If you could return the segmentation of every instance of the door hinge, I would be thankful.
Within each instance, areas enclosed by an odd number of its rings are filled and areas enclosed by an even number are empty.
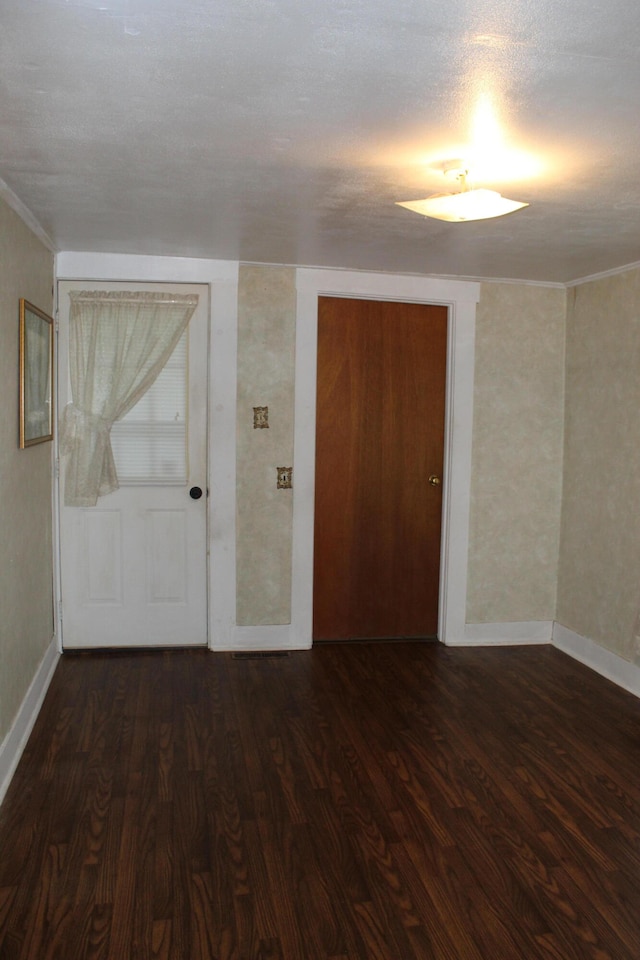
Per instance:
[[[60,459],[56,457],[54,466],[55,474],[55,478],[58,479],[60,478]]]
[[[58,607],[58,621],[61,625],[62,624],[63,618],[63,604],[62,600],[59,600],[57,605]]]

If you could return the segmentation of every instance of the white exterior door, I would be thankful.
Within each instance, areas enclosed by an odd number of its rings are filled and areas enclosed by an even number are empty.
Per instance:
[[[75,282],[59,282],[59,412],[71,400],[68,371],[69,343],[69,294],[70,290],[152,291],[197,294],[200,300],[179,346],[152,388],[112,431],[112,445],[121,488],[100,499],[94,508],[64,506],[65,457],[60,464],[60,553],[62,596],[62,642],[64,648],[155,647],[207,645],[207,389],[209,290],[207,285]]]

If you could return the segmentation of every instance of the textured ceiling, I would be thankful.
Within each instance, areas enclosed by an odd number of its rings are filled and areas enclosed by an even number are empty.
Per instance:
[[[32,214],[57,249],[159,254],[475,277],[496,277],[565,282],[640,260],[640,6],[633,0],[321,0],[0,0],[0,179]],[[531,206],[501,219],[455,225],[426,219],[394,204],[451,188],[437,167],[459,154],[476,158],[476,186],[490,187]]]

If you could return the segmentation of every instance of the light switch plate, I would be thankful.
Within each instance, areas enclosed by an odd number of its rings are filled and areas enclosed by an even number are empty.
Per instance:
[[[277,489],[288,489],[292,488],[292,467],[277,467]]]
[[[253,425],[254,429],[269,429],[269,410],[268,406],[255,406],[253,409]]]

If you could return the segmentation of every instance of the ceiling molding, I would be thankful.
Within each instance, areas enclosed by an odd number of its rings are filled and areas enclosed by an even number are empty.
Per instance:
[[[503,278],[459,275],[439,275],[439,278],[445,279],[484,283],[522,285],[561,289],[566,289],[567,284],[563,282],[512,278]],[[430,274],[429,277],[435,276]]]
[[[246,261],[240,261],[240,266],[263,266],[288,267],[301,270],[317,270],[364,275],[382,275],[398,277],[413,277],[426,280],[438,280],[480,283],[492,283],[535,286],[549,288],[566,289],[567,285],[563,282],[521,279],[517,278],[502,278],[448,274],[420,273],[414,272],[356,269],[348,267],[329,267],[310,264],[283,264]]]
[[[586,283],[619,275],[640,268],[640,261],[635,262],[615,268],[590,275],[570,281],[565,284],[566,288],[572,288]]]
[[[4,180],[0,179],[0,196],[7,204],[20,218],[25,224],[52,253],[56,253],[57,251],[55,244],[29,209],[20,199],[8,185]]]

